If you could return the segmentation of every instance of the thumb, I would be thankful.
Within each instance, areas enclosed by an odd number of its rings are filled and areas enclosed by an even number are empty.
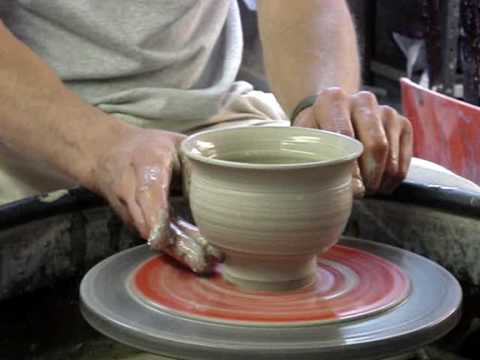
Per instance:
[[[168,200],[171,176],[172,176],[171,166],[167,163],[161,164],[159,161],[158,165],[148,166],[142,166],[137,169],[137,180],[139,183],[136,194],[136,201],[142,211],[146,224],[146,234],[144,235],[147,239],[149,245],[152,249],[161,250],[169,245],[169,242],[172,237],[170,232],[169,221],[170,217]]]
[[[147,242],[150,248],[154,250],[164,250],[172,244],[174,237],[171,231],[170,224],[170,218],[167,211],[161,211],[155,223],[151,229],[148,237]]]
[[[362,179],[360,170],[359,166],[357,162],[355,162],[354,167],[352,179],[352,186],[354,198],[360,199],[364,197],[365,193],[365,187]]]

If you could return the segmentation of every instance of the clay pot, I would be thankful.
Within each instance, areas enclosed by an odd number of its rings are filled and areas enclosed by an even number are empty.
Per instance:
[[[191,136],[182,143],[182,155],[188,159],[190,170],[189,198],[193,216],[201,234],[212,244],[226,253],[223,274],[227,280],[241,287],[265,290],[284,290],[298,288],[312,283],[316,277],[316,256],[336,243],[346,224],[351,211],[353,197],[351,184],[354,161],[361,155],[363,148],[361,142],[342,135],[314,129],[279,127],[244,127],[240,128],[207,131]]]

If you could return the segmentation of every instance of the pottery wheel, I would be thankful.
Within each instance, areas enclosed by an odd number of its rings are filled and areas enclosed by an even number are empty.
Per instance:
[[[119,341],[150,352],[185,359],[213,359],[217,358],[240,359],[299,359],[329,358],[344,359],[368,359],[400,354],[434,341],[452,329],[458,321],[461,298],[461,289],[456,279],[440,266],[422,257],[400,249],[377,243],[345,237],[341,242],[319,258],[316,284],[302,289],[284,293],[241,291],[224,281],[221,276],[221,265],[212,277],[199,277],[173,263],[166,257],[154,254],[145,246],[136,247],[108,258],[91,269],[82,281],[81,288],[82,312],[89,323],[101,332]]]

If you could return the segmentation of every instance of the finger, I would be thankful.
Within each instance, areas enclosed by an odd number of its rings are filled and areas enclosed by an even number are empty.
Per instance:
[[[358,162],[355,162],[354,167],[352,181],[352,186],[353,194],[355,198],[360,199],[364,197],[365,193],[365,187],[361,176],[361,172],[359,167]]]
[[[392,108],[388,106],[381,106],[380,109],[381,116],[384,127],[389,145],[389,149],[381,186],[380,191],[385,194],[391,193],[398,185],[402,181],[402,177],[400,175],[399,164],[400,139],[402,131],[402,120],[399,114]]]
[[[129,226],[133,226],[134,222],[128,210],[127,205],[124,201],[120,200],[117,196],[113,195],[107,197],[107,199],[111,207],[114,211],[121,219],[125,224]]]
[[[154,165],[136,165],[136,171],[137,187],[135,199],[141,210],[144,217],[149,235],[148,240],[153,249],[160,249],[169,244],[171,237],[169,226],[169,218],[168,199],[170,182],[172,174],[172,164],[167,160],[160,160]]]
[[[108,190],[105,195],[108,201],[113,209],[120,217],[124,223],[130,226],[134,226],[135,222],[129,209],[127,197],[128,191],[128,186],[126,186],[125,176],[123,176],[119,179],[115,179],[115,181],[107,186]]]
[[[389,148],[389,144],[386,135],[378,110],[378,105],[374,95],[368,92],[360,92],[352,97],[351,112],[353,125],[357,138],[364,144],[364,152],[359,161],[362,176],[366,189],[367,193],[374,193],[378,191],[380,187],[387,160]]]
[[[136,194],[137,184],[135,170],[133,166],[134,165],[130,165],[128,173],[125,175],[124,179],[122,192],[124,195],[124,200],[128,208],[129,213],[133,220],[135,226],[137,230],[144,239],[149,236],[149,232],[146,221],[143,214],[142,210],[136,200]]]
[[[349,97],[344,91],[339,88],[331,88],[322,91],[319,95],[316,102],[313,107],[316,124],[318,128],[335,132],[352,137],[356,136],[353,128],[350,117],[350,112]]]
[[[122,173],[121,177],[115,179],[115,182],[108,188],[112,191],[109,197],[108,197],[111,204],[124,221],[129,225],[135,227],[142,237],[146,236],[146,226],[141,210],[135,200],[135,196],[136,182],[134,170],[132,166],[129,166],[126,171]]]
[[[413,154],[413,130],[410,122],[406,117],[402,117],[403,121],[403,125],[402,132],[400,139],[399,162],[399,176],[403,179],[407,176]]]

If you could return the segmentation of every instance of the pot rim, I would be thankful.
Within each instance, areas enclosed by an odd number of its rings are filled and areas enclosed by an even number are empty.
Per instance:
[[[347,155],[337,157],[333,159],[297,163],[279,164],[265,164],[238,162],[208,157],[200,152],[194,152],[194,147],[192,144],[202,136],[206,134],[221,132],[235,132],[248,130],[250,131],[254,128],[259,131],[264,131],[261,129],[276,129],[282,131],[291,131],[294,127],[271,126],[243,126],[241,127],[215,129],[202,131],[190,136],[183,140],[180,146],[181,152],[190,159],[198,161],[202,163],[224,167],[243,169],[268,170],[285,170],[309,168],[320,166],[336,165],[358,159],[363,152],[364,147],[362,143],[356,139],[348,136],[330,131],[310,128],[305,128],[295,127],[294,130],[312,134],[324,135],[345,139],[354,150]]]

